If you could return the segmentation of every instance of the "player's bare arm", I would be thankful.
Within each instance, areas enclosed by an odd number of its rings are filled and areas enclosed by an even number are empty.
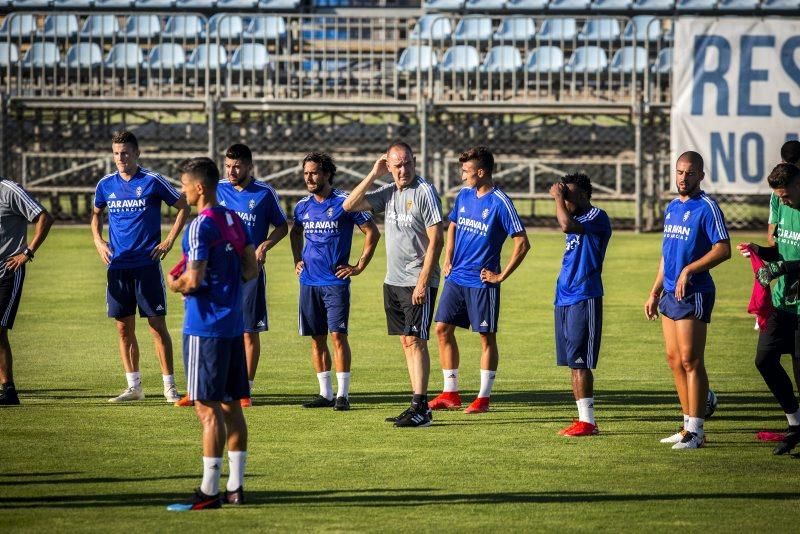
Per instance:
[[[510,258],[505,268],[500,273],[496,273],[484,268],[481,270],[480,277],[484,283],[500,283],[509,278],[511,274],[515,271],[522,262],[529,251],[531,247],[526,231],[511,235],[514,247]]]
[[[419,275],[417,284],[412,294],[412,305],[420,305],[424,303],[426,298],[426,291],[429,284],[429,280],[435,266],[438,265],[443,246],[443,231],[441,222],[425,228],[429,241],[424,258],[423,265]]]
[[[259,269],[259,264],[255,255],[255,248],[251,245],[247,245],[241,255],[241,260],[242,280],[246,282],[253,279],[258,275]]]
[[[186,270],[180,276],[175,277],[171,274],[167,274],[167,284],[170,290],[177,293],[186,294],[196,291],[200,286],[205,276],[207,264],[207,260],[192,260],[187,263]]]
[[[768,245],[774,248],[775,244],[775,236],[777,228],[777,224],[768,224],[767,241]]]
[[[365,241],[359,258],[355,265],[345,265],[337,267],[335,274],[336,278],[346,279],[352,276],[356,276],[365,270],[372,258],[380,237],[380,232],[374,221],[370,220],[358,227],[365,236]]]
[[[303,238],[303,228],[301,223],[294,222],[290,232],[290,241],[294,262],[296,275],[299,276],[303,270],[304,264],[302,260]]]
[[[551,186],[549,193],[554,199],[556,208],[556,214],[558,222],[563,233],[576,233],[580,234],[584,233],[583,225],[576,220],[568,211],[565,200],[569,190],[566,184],[562,183],[556,183]]]
[[[366,198],[366,194],[372,186],[376,179],[389,173],[387,162],[388,154],[383,154],[375,163],[371,171],[352,191],[344,201],[343,206],[346,212],[365,211],[371,211],[371,206]]]
[[[257,260],[259,264],[264,264],[266,259],[266,253],[285,237],[289,233],[288,223],[283,224],[273,228],[272,232],[268,235],[266,239],[255,251],[256,260]]]
[[[162,260],[168,253],[171,249],[175,241],[185,225],[190,213],[190,208],[185,198],[182,194],[181,197],[177,200],[173,206],[178,212],[175,221],[166,238],[152,250],[150,256],[155,260]]]
[[[94,207],[92,212],[91,225],[90,223],[94,244],[102,260],[106,265],[110,264],[111,260],[113,254],[107,241],[102,237],[103,223],[103,208]]]
[[[445,245],[445,254],[442,269],[442,274],[448,277],[452,269],[452,261],[455,245],[455,236],[457,225],[451,221],[448,227],[448,233]]]
[[[24,252],[22,252],[10,258],[6,261],[6,268],[13,272],[15,272],[26,263],[30,261],[33,256],[46,238],[55,219],[44,209],[33,221],[35,224],[33,237],[28,244],[27,247],[31,254],[30,256]]]
[[[644,305],[644,310],[646,318],[652,321],[658,318],[658,300],[663,289],[664,267],[663,255],[660,260],[659,266],[655,280],[647,300]]]
[[[684,296],[686,287],[692,275],[698,273],[708,271],[731,257],[731,248],[729,240],[723,240],[714,244],[709,252],[697,260],[684,267],[679,276],[676,282],[675,291],[675,296],[677,300],[681,300]]]

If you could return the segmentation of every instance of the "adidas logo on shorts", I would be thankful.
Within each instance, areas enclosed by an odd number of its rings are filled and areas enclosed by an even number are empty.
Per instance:
[[[265,322],[263,321],[259,321],[256,326],[260,328],[260,327],[264,327],[265,326]]]
[[[488,327],[488,324],[486,320],[483,320],[480,325],[482,327]]]
[[[339,328],[346,328],[346,325],[343,321],[339,326]]]
[[[160,304],[156,307],[156,311],[164,311],[164,307]]]
[[[585,363],[583,359],[584,358],[579,358],[575,360],[575,363],[582,364],[584,364]]]

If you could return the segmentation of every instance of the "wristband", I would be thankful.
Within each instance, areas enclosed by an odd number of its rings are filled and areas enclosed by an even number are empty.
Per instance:
[[[34,259],[34,253],[31,249],[26,247],[22,252],[28,259],[31,263]]]

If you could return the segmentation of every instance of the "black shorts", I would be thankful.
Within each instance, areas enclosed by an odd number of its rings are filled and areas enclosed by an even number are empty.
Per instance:
[[[12,329],[20,302],[25,275],[25,266],[23,265],[15,272],[8,271],[0,279],[0,327]]]
[[[424,303],[420,305],[412,305],[411,298],[414,287],[401,287],[384,284],[384,305],[387,321],[388,335],[414,336],[424,340],[428,340],[430,327],[432,320],[437,291],[436,287],[428,287],[426,291],[426,298]]]
[[[767,320],[766,330],[760,333],[758,338],[757,351],[757,355],[770,355],[779,357],[784,354],[790,354],[793,358],[800,359],[800,324],[798,321],[798,315],[788,312],[780,310],[776,310]]]

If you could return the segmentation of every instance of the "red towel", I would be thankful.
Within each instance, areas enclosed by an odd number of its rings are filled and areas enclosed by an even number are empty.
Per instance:
[[[767,320],[775,311],[772,302],[770,288],[761,286],[757,279],[754,282],[750,301],[747,309],[748,313],[756,315],[759,329],[762,333],[766,330]],[[765,266],[765,262],[760,258],[753,248],[748,246],[749,255],[754,274],[761,268]]]

